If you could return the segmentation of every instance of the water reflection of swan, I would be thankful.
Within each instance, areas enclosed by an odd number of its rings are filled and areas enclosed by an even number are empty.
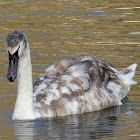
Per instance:
[[[37,139],[41,139],[45,140],[50,139],[98,139],[104,137],[109,137],[112,135],[116,135],[118,134],[114,134],[118,132],[118,128],[123,127],[120,121],[121,120],[120,116],[124,116],[130,112],[136,113],[134,107],[129,105],[130,104],[123,104],[125,105],[110,108],[108,109],[96,112],[88,113],[81,115],[76,115],[63,117],[55,119],[40,120],[32,121],[14,121],[15,134],[18,138],[18,140],[27,139],[25,140]]]
[[[125,69],[121,71],[118,71],[112,67],[112,65],[102,60],[92,57],[76,57],[64,59],[56,63],[45,70],[36,80],[32,86],[32,70],[30,56],[30,51],[27,39],[25,35],[19,31],[15,31],[7,36],[7,48],[9,59],[8,78],[10,82],[14,81],[18,74],[18,93],[14,111],[13,114],[12,119],[23,120],[27,120],[39,118],[64,116],[74,114],[83,114],[81,113],[96,111],[118,105],[121,105],[121,100],[126,97],[127,94],[130,89],[130,85],[137,83],[132,79],[134,75],[137,64],[134,64]]]

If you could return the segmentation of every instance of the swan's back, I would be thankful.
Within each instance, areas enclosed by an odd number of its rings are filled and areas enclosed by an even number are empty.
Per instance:
[[[92,57],[78,58],[80,57],[70,58],[64,59],[56,63],[48,68],[41,74],[39,76],[33,84],[34,88],[33,98],[36,117],[50,117],[63,116],[73,114],[81,114],[87,112],[97,111],[103,109],[113,106],[121,104],[121,100],[128,94],[129,88],[131,84],[127,84],[123,81],[122,77],[119,77],[119,72],[113,68],[111,64],[102,60]],[[130,72],[131,74],[131,69]]]

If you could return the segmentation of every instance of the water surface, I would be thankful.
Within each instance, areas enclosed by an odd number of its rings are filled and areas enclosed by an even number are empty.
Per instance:
[[[15,102],[16,96],[16,90],[17,82],[9,83],[6,77],[7,73],[8,60],[5,45],[6,47],[5,41],[7,34],[15,30],[19,30],[25,33],[29,40],[31,51],[33,70],[33,80],[46,68],[50,65],[61,59],[73,56],[78,56],[93,55],[111,63],[120,70],[134,63],[140,63],[140,5],[139,0],[135,0],[131,1],[127,0],[123,1],[119,0],[108,1],[98,0],[59,0],[55,1],[43,0],[1,0],[0,3],[0,47],[0,105],[0,139],[43,139],[113,139],[129,139],[136,140],[140,139],[140,84],[139,86],[140,78],[140,67],[138,64],[135,79],[138,83],[138,85],[132,87],[128,95],[128,100],[126,104],[101,111],[79,115],[69,116],[56,119],[38,120],[28,122],[22,121],[12,121],[11,117]]]

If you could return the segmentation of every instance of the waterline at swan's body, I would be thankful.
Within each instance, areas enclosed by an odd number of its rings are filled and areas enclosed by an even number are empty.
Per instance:
[[[52,117],[63,116],[75,114],[81,114],[87,112],[97,111],[114,106],[123,104],[120,101],[125,98],[130,89],[130,85],[136,84],[133,78],[137,64],[134,64],[125,69],[121,71],[118,71],[114,68],[109,63],[94,57],[74,57],[61,60],[54,64],[48,68],[37,78],[32,85],[32,68],[30,55],[30,51],[27,39],[25,35],[19,31],[15,31],[7,36],[7,50],[9,55],[9,59],[8,78],[10,82],[14,81],[17,74],[18,82],[18,90],[16,103],[12,118],[20,120],[27,120],[39,118]]]

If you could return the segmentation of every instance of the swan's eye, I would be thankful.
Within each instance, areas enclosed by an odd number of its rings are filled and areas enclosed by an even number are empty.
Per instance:
[[[113,78],[116,76],[112,73],[110,73],[110,77]]]

